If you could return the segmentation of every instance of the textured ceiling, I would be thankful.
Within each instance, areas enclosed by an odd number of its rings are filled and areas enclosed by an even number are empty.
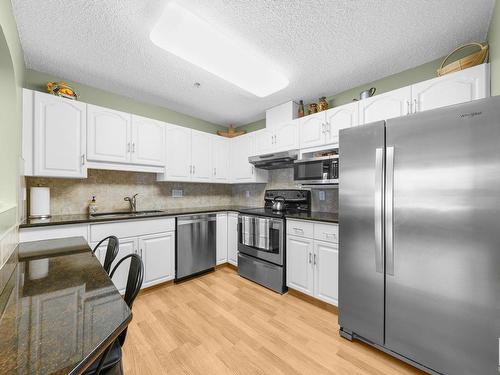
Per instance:
[[[242,124],[262,118],[265,109],[292,99],[315,99],[323,95],[331,95],[438,58],[461,43],[485,39],[494,5],[494,0],[205,0],[177,0],[180,4],[245,41],[246,45],[274,61],[291,81],[287,88],[265,98],[258,98],[153,45],[149,39],[149,33],[162,11],[167,0],[71,0],[12,0],[27,67],[147,102],[166,107],[219,124]],[[201,82],[201,88],[195,88],[193,82]]]

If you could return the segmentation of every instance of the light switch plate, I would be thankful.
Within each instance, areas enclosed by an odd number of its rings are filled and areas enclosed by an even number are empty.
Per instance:
[[[183,190],[181,189],[172,189],[172,197],[177,198],[183,197]]]
[[[319,191],[319,199],[320,201],[324,201],[326,199],[325,196],[325,191]]]

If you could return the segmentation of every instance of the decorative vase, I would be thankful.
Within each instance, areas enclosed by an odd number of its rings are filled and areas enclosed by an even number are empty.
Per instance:
[[[318,107],[317,103],[312,103],[308,105],[308,112],[309,114],[313,114],[318,112]]]
[[[326,99],[326,97],[322,96],[324,97],[319,98],[318,107],[319,105],[318,112],[324,111],[328,109],[328,103]]]

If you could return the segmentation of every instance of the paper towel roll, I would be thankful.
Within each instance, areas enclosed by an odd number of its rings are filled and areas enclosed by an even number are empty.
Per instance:
[[[50,217],[50,188],[46,187],[30,187],[30,218],[45,218]]]

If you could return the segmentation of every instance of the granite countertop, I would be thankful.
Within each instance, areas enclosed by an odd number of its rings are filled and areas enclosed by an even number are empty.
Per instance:
[[[0,374],[33,374],[79,374],[94,361],[107,346],[114,341],[130,322],[132,315],[128,307],[97,259],[92,254],[85,240],[81,237],[76,238],[39,241],[19,244],[19,260],[2,294],[2,299],[7,300],[0,323]]]
[[[309,220],[316,221],[334,223],[338,223],[338,213],[324,212],[311,211],[311,212],[296,213],[292,214],[287,214],[285,218],[294,219]]]
[[[238,206],[234,206],[220,206],[198,207],[159,210],[159,212],[151,213],[146,215],[136,216],[128,216],[124,215],[120,217],[114,216],[108,217],[103,216],[93,217],[87,214],[55,215],[47,219],[27,219],[21,223],[20,228],[24,228],[59,225],[73,224],[90,223],[126,220],[132,220],[162,217],[176,216],[199,213],[217,212],[228,211],[233,211],[237,212],[241,209],[249,207]]]
[[[153,218],[185,215],[190,214],[214,212],[233,211],[238,212],[242,210],[255,208],[257,207],[239,206],[230,205],[232,206],[221,206],[195,207],[172,209],[167,209],[145,215],[137,216],[128,216],[124,214],[123,216],[103,216],[93,217],[86,214],[56,215],[46,219],[28,219],[21,223],[20,228],[24,228],[48,226],[74,224],[94,223],[101,222],[144,219]],[[293,214],[286,214],[285,217],[288,218],[338,223],[338,213],[318,212],[308,212]]]

